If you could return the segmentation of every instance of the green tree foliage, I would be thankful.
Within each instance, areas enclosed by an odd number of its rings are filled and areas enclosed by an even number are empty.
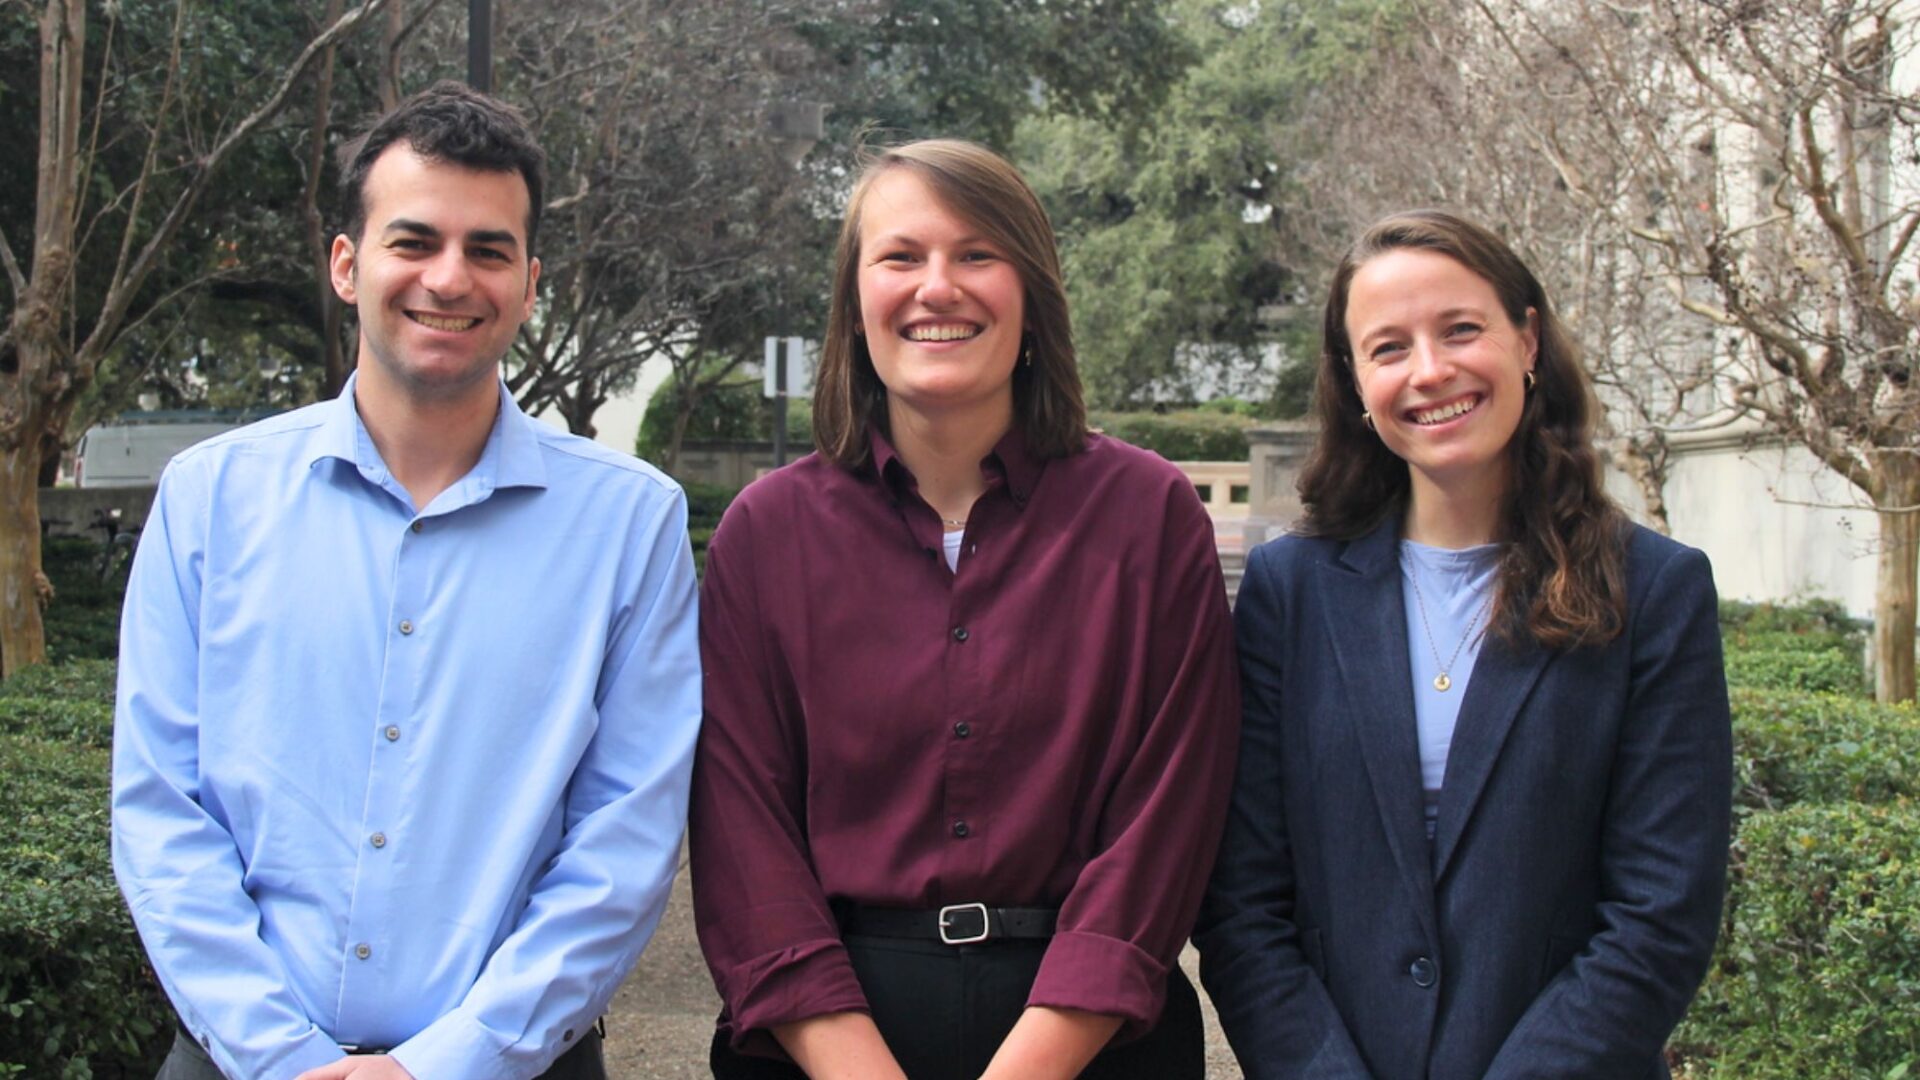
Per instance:
[[[1377,35],[1391,30],[1400,0],[1307,0],[1237,3],[1215,0],[1168,0],[1165,15],[1187,53],[1197,57],[1151,112],[1126,123],[1059,113],[1030,117],[1017,130],[1014,152],[1047,203],[1059,231],[1084,368],[1093,401],[1103,406],[1194,400],[1215,392],[1271,394],[1272,373],[1262,369],[1261,346],[1272,346],[1297,364],[1311,355],[1317,270],[1286,249],[1283,230],[1294,195],[1291,154],[1312,152],[1314,135],[1297,127],[1301,104],[1328,82],[1366,61]],[[1269,412],[1297,414],[1303,379],[1286,381],[1288,400]]]
[[[836,112],[836,125],[843,130],[870,131],[882,142],[956,135],[1006,150],[1022,117],[1063,114],[1124,123],[1154,107],[1195,54],[1165,18],[1166,0],[875,0],[867,5],[841,6],[835,18],[816,21],[807,32],[853,91]]]

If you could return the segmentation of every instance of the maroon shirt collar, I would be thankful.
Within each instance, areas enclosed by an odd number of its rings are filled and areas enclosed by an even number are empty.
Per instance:
[[[1047,463],[1031,451],[1017,421],[1008,430],[981,464],[984,473],[1004,482],[1017,509],[1024,510]],[[886,483],[901,491],[912,489],[915,485],[914,478],[888,437],[875,425],[869,424],[867,431],[872,465],[877,475]]]

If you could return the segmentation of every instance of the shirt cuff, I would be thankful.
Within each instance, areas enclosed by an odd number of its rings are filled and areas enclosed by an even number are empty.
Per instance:
[[[341,1048],[316,1028],[283,1053],[274,1056],[269,1062],[256,1064],[257,1074],[263,1077],[283,1077],[289,1080],[309,1070],[324,1067],[340,1060],[345,1056]],[[218,1057],[211,1047],[207,1047],[210,1057]],[[238,1064],[229,1056],[227,1063]],[[242,1067],[242,1074],[250,1071]]]
[[[1073,931],[1056,934],[1049,945],[1028,998],[1028,1005],[1070,1009],[1121,1017],[1124,1026],[1115,1038],[1122,1041],[1138,1037],[1150,1030],[1159,1017],[1165,998],[1167,968],[1131,942],[1092,933]]]
[[[843,1012],[869,1012],[869,1007],[843,946],[838,940],[819,940],[769,953],[732,969],[721,980],[720,992],[729,1009],[719,1025],[736,1051],[764,1054],[769,1048],[766,1042],[751,1037],[757,1032],[768,1032],[775,1026],[822,1015]]]
[[[392,1050],[390,1055],[417,1080],[437,1080],[444,1077],[458,1077],[464,1080],[516,1080],[527,1073],[525,1060],[516,1064],[508,1057],[509,1041],[458,1011],[443,1016]]]

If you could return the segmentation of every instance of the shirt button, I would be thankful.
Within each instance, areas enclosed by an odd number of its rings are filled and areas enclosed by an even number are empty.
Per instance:
[[[384,736],[389,741],[397,741],[400,736],[400,729],[398,726],[390,725],[384,729]]]
[[[957,626],[951,632],[952,639],[958,642],[964,642],[968,640],[970,636],[969,631],[963,626]]]
[[[1432,987],[1437,979],[1437,967],[1428,957],[1419,957],[1411,963],[1408,970],[1411,977],[1417,986],[1424,988]]]
[[[566,1029],[563,1033],[563,1041],[569,1042],[573,1040],[575,1034],[573,1029]]]
[[[422,532],[424,527],[424,522],[420,520],[416,520],[411,523],[410,528],[413,533],[418,534]]]
[[[359,943],[354,948],[354,954],[358,959],[363,960],[369,959],[372,951],[369,945],[365,943]]]
[[[964,721],[954,723],[953,728],[954,733],[957,738],[965,739],[970,736],[971,730],[970,725]]]
[[[369,843],[377,849],[386,847],[387,839],[382,832],[376,832],[371,835]]]
[[[959,838],[967,838],[970,834],[970,828],[966,822],[962,821],[956,821],[953,826],[953,834]]]
[[[414,631],[414,626],[410,620],[402,620],[398,626],[399,632],[404,635],[409,635]]]

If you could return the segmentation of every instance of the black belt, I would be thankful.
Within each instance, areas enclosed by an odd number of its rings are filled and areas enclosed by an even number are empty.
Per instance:
[[[1054,936],[1058,913],[1055,909],[1009,907],[991,907],[983,903],[968,903],[923,910],[854,906],[844,906],[837,911],[842,932],[857,935],[937,941],[949,945],[965,945],[1005,939],[1044,940]]]

